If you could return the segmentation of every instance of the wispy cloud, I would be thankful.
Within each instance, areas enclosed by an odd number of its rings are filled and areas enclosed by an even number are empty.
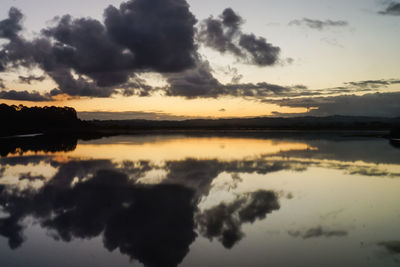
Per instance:
[[[345,27],[349,25],[350,24],[346,21],[342,20],[333,21],[335,20],[322,20],[306,18],[302,18],[304,19],[298,19],[290,21],[288,25],[291,26],[305,26],[314,29],[319,30],[323,30],[327,28],[336,27]]]

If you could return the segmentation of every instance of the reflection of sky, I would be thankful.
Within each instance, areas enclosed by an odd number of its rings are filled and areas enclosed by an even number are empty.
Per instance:
[[[1,196],[4,213],[13,210],[11,205],[26,205],[26,213],[20,218],[31,222],[40,221],[42,227],[29,227],[25,230],[26,240],[19,249],[29,253],[32,242],[38,242],[46,248],[51,239],[42,236],[42,230],[67,241],[63,234],[73,235],[73,243],[86,248],[99,246],[98,234],[81,233],[85,224],[73,223],[77,229],[67,228],[55,220],[48,224],[43,222],[52,218],[45,215],[46,207],[33,207],[47,198],[52,206],[51,210],[61,218],[73,211],[60,211],[57,207],[57,195],[76,198],[82,192],[93,196],[93,200],[75,200],[75,205],[84,211],[82,204],[90,203],[100,195],[91,189],[94,184],[108,184],[104,192],[120,192],[122,202],[111,196],[105,196],[107,203],[120,203],[124,207],[131,208],[131,194],[145,194],[132,202],[143,201],[159,190],[167,195],[168,187],[177,185],[175,196],[166,203],[154,202],[156,210],[161,206],[174,203],[174,198],[182,193],[182,201],[194,201],[196,206],[191,212],[198,223],[185,229],[193,229],[198,233],[193,243],[189,237],[185,243],[190,252],[186,255],[183,251],[183,266],[193,266],[221,264],[239,266],[250,260],[256,265],[265,263],[265,251],[269,253],[268,260],[273,266],[292,265],[297,261],[309,265],[320,265],[324,260],[335,259],[330,266],[338,266],[349,263],[353,266],[376,266],[383,262],[391,265],[394,255],[385,250],[382,242],[400,240],[400,214],[398,189],[400,185],[400,150],[390,146],[386,140],[350,138],[280,138],[216,137],[150,136],[144,137],[121,137],[81,142],[74,151],[48,154],[39,151],[37,157],[31,152],[20,156],[14,155],[0,159],[2,174],[0,182],[4,186]],[[128,249],[121,252],[146,262],[147,258],[135,250]],[[116,218],[112,206],[102,213],[101,218]],[[96,257],[111,257],[115,260],[121,262],[115,255],[101,254],[101,250],[94,249]],[[185,190],[194,191],[193,197],[183,197]],[[133,214],[143,214],[138,209],[132,209]],[[166,222],[164,217],[159,217],[161,224]],[[5,239],[0,238],[0,243],[3,248]],[[285,257],[284,253],[292,253],[292,257]],[[144,191],[139,184],[147,184]],[[69,253],[78,253],[68,248]],[[204,253],[211,256],[204,259]],[[57,245],[63,248],[69,245]],[[254,211],[247,216],[249,210]]]

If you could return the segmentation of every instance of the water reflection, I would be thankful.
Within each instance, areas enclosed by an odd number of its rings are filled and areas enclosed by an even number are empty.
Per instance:
[[[0,138],[0,156],[5,157],[9,155],[20,155],[25,154],[31,152],[46,152],[44,153],[53,152],[66,152],[75,150],[77,145],[78,140],[76,137],[66,136],[45,136],[37,136],[18,138]]]
[[[170,162],[165,165],[170,172],[161,184],[147,185],[134,183],[155,167],[146,161],[136,162],[123,162],[120,166],[108,160],[83,160],[61,163],[51,158],[44,158],[43,161],[57,167],[57,173],[38,190],[30,188],[20,190],[4,185],[0,187],[0,204],[9,216],[0,220],[0,234],[8,239],[10,248],[15,249],[21,246],[24,240],[23,233],[24,226],[22,222],[27,216],[32,216],[39,221],[41,226],[51,231],[53,237],[68,242],[75,238],[89,239],[103,234],[105,248],[111,251],[118,249],[122,253],[138,260],[148,266],[177,266],[189,251],[189,246],[197,237],[194,217],[198,218],[197,223],[206,237],[218,237],[225,247],[232,247],[243,235],[240,230],[240,225],[247,222],[253,222],[257,219],[262,219],[273,210],[279,209],[278,198],[274,192],[261,190],[256,192],[241,195],[232,203],[220,205],[202,213],[198,212],[197,204],[203,194],[207,193],[212,181],[222,170],[217,166],[224,166],[216,161],[200,161],[188,160],[181,162]],[[17,180],[42,181],[47,180],[44,176],[21,173]],[[20,161],[19,164],[25,164],[43,162],[34,157],[32,161]],[[11,163],[8,159],[2,163]]]
[[[321,225],[317,227],[308,229],[304,231],[290,231],[287,233],[291,236],[296,237],[300,237],[304,239],[312,238],[325,237],[339,237],[346,236],[348,235],[348,231],[344,230],[338,230],[324,229]]]
[[[273,191],[260,191],[262,190],[237,197],[232,203],[222,203],[205,211],[197,216],[198,223],[200,226],[200,232],[205,236],[211,239],[216,238],[227,248],[232,248],[234,244],[241,240],[244,235],[241,229],[241,225],[245,223],[252,223],[257,219],[264,219],[267,213],[269,213],[280,208],[277,196]]]
[[[400,176],[400,153],[383,139],[302,136],[258,137],[252,133],[248,135],[223,137],[187,136],[152,136],[116,137],[91,141],[64,140],[59,145],[52,139],[40,146],[43,137],[25,139],[19,143],[15,141],[1,150],[4,156],[0,160],[0,235],[7,239],[10,249],[20,249],[28,238],[24,233],[32,226],[26,219],[31,218],[54,239],[70,244],[78,239],[91,240],[101,236],[104,248],[109,251],[117,251],[147,266],[164,266],[193,265],[188,256],[191,250],[196,250],[200,240],[217,240],[223,248],[232,250],[243,242],[254,240],[253,231],[264,236],[267,231],[255,230],[261,225],[268,226],[279,233],[285,233],[292,243],[323,238],[330,240],[351,238],[357,227],[347,216],[360,210],[359,205],[348,213],[349,206],[340,206],[340,212],[330,211],[339,203],[349,203],[354,197],[339,191],[329,199],[327,194],[338,186],[351,190],[351,182],[345,184],[339,180],[343,177],[354,177],[354,181],[360,178],[374,178],[367,183],[388,183],[385,178],[396,178]],[[400,213],[393,205],[377,211],[369,211],[368,218],[358,218],[374,225],[371,229],[376,229],[374,214],[384,214],[384,222],[391,226],[391,214]],[[375,240],[375,246],[385,249],[396,257],[398,253],[398,241],[388,241],[390,236],[383,235]],[[387,192],[381,198],[385,203],[399,197]],[[323,185],[312,177],[329,178]],[[315,210],[319,208],[329,213],[322,215]],[[315,194],[319,196],[308,199],[305,194]],[[357,197],[368,201],[369,195]]]

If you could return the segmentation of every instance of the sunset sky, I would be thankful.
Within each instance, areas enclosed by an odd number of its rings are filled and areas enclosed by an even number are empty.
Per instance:
[[[83,119],[126,119],[133,118],[160,119],[177,119],[203,117],[241,117],[256,116],[335,115],[400,116],[400,2],[380,0],[246,0],[132,0],[128,1],[106,0],[73,0],[65,1],[43,0],[2,0],[0,4],[0,102],[8,104],[71,106],[75,108]]]

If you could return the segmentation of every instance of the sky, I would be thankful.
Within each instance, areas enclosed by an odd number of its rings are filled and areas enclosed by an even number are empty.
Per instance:
[[[2,0],[0,4],[0,103],[33,106],[53,105],[74,107],[83,119],[127,119],[131,118],[166,119],[273,116],[312,116],[345,115],[394,117],[400,115],[400,54],[397,49],[400,39],[400,1],[381,0],[280,0],[221,0],[217,1],[205,0],[73,0],[65,1],[43,0]]]

